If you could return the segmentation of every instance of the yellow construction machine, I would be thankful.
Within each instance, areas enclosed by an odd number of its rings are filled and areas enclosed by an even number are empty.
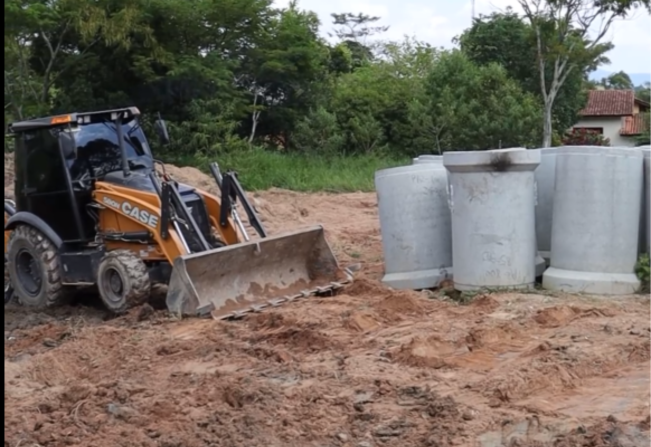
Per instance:
[[[5,303],[11,291],[22,305],[38,307],[51,306],[61,302],[72,288],[95,285],[104,304],[112,312],[120,313],[148,299],[152,283],[168,284],[166,303],[169,310],[178,315],[211,315],[218,319],[234,317],[304,297],[333,293],[352,280],[350,270],[340,268],[320,225],[279,235],[268,235],[233,171],[221,173],[217,163],[210,164],[211,172],[220,192],[219,197],[177,182],[165,173],[163,164],[154,159],[148,142],[139,122],[139,110],[131,108],[85,113],[75,113],[16,122],[10,125],[10,136],[15,139],[15,204],[5,202],[5,265],[10,281],[5,287]],[[164,120],[155,121],[156,132],[164,144],[170,140]],[[243,210],[257,235],[249,235],[237,209]]]
[[[7,258],[6,249],[9,238],[10,232],[5,230],[5,280],[4,284],[5,300],[5,305],[11,301],[13,297],[13,288],[10,281],[8,273],[7,264]],[[9,217],[15,214],[15,203],[10,199],[4,199],[4,221],[6,226]]]

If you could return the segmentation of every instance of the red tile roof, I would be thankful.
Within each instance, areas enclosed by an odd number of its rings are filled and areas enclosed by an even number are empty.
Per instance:
[[[650,125],[649,118],[649,114],[636,114],[638,115],[623,117],[622,122],[622,126],[620,131],[620,135],[625,136],[633,136],[642,134],[646,130],[648,130]]]
[[[633,90],[589,90],[587,106],[579,113],[583,116],[628,116],[633,115],[635,98]]]

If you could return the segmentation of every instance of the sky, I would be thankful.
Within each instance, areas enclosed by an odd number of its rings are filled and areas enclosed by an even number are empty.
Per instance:
[[[332,30],[330,13],[357,12],[382,17],[378,24],[391,26],[383,37],[394,40],[400,40],[406,35],[414,36],[418,40],[425,41],[436,47],[453,47],[451,40],[471,24],[472,4],[470,0],[329,0],[298,0],[299,8],[313,11],[318,14],[322,24],[322,34]],[[615,44],[615,48],[608,54],[612,64],[599,67],[608,72],[624,71],[630,73],[651,73],[651,18],[644,10],[637,10],[631,17],[618,21],[612,25],[606,37]],[[510,5],[518,12],[522,11],[515,0],[475,0],[475,15],[484,14],[503,10]],[[275,0],[276,5],[285,6],[290,2],[287,0]]]

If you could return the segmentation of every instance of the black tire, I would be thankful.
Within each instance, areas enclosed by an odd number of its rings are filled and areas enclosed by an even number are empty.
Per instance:
[[[12,231],[8,243],[7,254],[9,274],[14,293],[20,304],[27,306],[40,308],[51,307],[63,303],[66,296],[66,291],[62,283],[59,255],[55,246],[45,235],[32,226],[21,224]]]
[[[129,250],[115,250],[105,255],[101,261],[98,268],[97,283],[100,296],[106,308],[112,312],[118,314],[126,312],[129,308],[142,303],[149,299],[151,288],[149,275],[147,267],[142,260]]]
[[[4,304],[6,305],[12,301],[14,294],[14,290],[11,284],[10,275],[9,275],[7,254],[5,253],[4,276]]]

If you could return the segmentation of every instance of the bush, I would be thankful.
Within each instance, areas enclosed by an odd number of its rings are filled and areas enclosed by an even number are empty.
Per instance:
[[[327,111],[324,107],[320,107],[310,113],[298,122],[293,137],[293,144],[299,151],[305,154],[314,154],[319,152],[325,155],[331,155],[343,153],[346,139],[338,125],[336,115]]]
[[[582,128],[573,128],[565,134],[562,140],[563,145],[570,146],[610,146],[610,141],[601,134],[593,130]]]

